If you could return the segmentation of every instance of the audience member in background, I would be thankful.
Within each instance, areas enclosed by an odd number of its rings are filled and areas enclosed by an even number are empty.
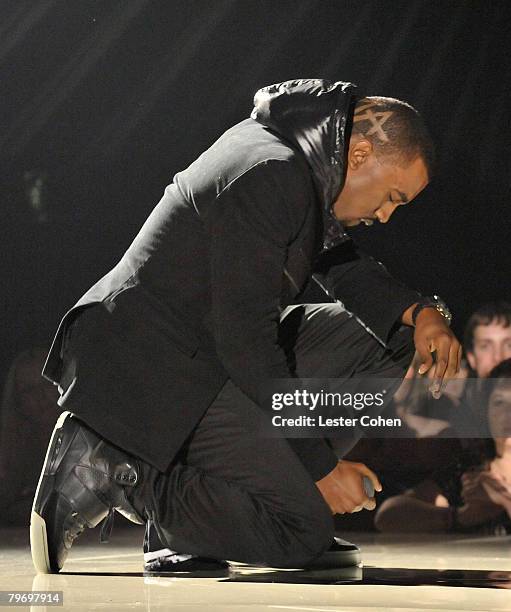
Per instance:
[[[488,377],[491,370],[504,360],[511,358],[511,303],[504,301],[495,301],[483,305],[474,312],[469,319],[465,329],[464,340],[464,348],[470,369],[470,378],[477,378],[481,382],[477,384],[467,384],[460,400],[462,409],[459,414],[459,428],[462,432],[466,428],[466,421],[469,416],[473,421],[474,437],[478,436],[480,431],[486,427],[486,409],[482,392],[482,380]],[[457,426],[455,417],[452,425]]]
[[[57,389],[48,381],[41,377],[41,372],[47,351],[39,347],[21,352],[13,362],[8,373],[4,387],[0,417],[0,511],[1,523],[26,525],[29,520],[31,506],[40,473],[40,467],[45,455],[48,438],[53,429],[55,421],[55,407],[58,394]]]
[[[469,465],[480,463],[484,446],[481,436],[489,436],[485,397],[482,391],[482,382],[495,366],[511,356],[511,302],[497,301],[480,306],[470,317],[465,328],[464,341],[467,362],[455,379],[448,382],[441,398],[434,400],[428,390],[431,383],[430,375],[423,377],[417,375],[418,363],[416,359],[412,363],[402,386],[394,397],[393,404],[396,416],[400,417],[408,430],[406,439],[361,439],[345,458],[363,463],[379,474],[384,490],[376,497],[379,507],[389,498],[397,499],[410,490],[428,498],[437,487],[431,488],[431,479],[441,481],[443,487],[457,492],[457,474]],[[339,529],[367,530],[373,528],[374,514],[359,513],[353,515],[336,517],[336,524]],[[434,531],[445,528],[445,523],[450,520],[449,512],[445,507],[428,518],[432,521],[429,529]],[[385,528],[382,517],[388,514],[388,504],[384,513],[378,515],[381,528]],[[459,494],[450,500],[459,506],[462,501]],[[446,472],[443,467],[449,464],[452,468]],[[460,434],[474,437],[461,439]],[[464,385],[464,378],[469,378],[469,383]]]
[[[492,369],[504,360],[511,358],[511,302],[498,301],[485,304],[472,314],[466,326],[464,337],[464,347],[469,365],[474,373],[479,378],[486,378]]]
[[[488,383],[488,417],[490,432],[495,444],[495,456],[488,466],[488,470],[483,470],[474,477],[466,480],[465,485],[467,487],[481,484],[492,501],[506,510],[507,515],[511,519],[511,359],[508,359],[492,370]]]
[[[481,397],[485,398],[485,416],[492,438],[475,441],[440,470],[433,473],[430,478],[404,493],[385,500],[378,510],[375,519],[376,528],[384,532],[411,531],[429,532],[453,530],[482,530],[495,533],[511,531],[511,359],[507,359],[492,370],[482,386]]]

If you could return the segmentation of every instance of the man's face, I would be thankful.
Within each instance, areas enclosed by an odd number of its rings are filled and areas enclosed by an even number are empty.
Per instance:
[[[487,377],[493,368],[506,359],[511,358],[511,326],[506,327],[497,321],[494,321],[487,325],[480,325],[474,328],[473,337],[473,350],[467,353],[467,358],[472,369],[476,372],[478,377],[483,378]]]
[[[355,136],[351,139],[348,157],[348,167],[344,186],[333,206],[334,215],[347,227],[357,225],[363,220],[378,220],[383,223],[387,222],[398,206],[406,204],[415,198],[424,188],[428,183],[428,175],[426,167],[422,158],[418,158],[405,167],[401,167],[391,163],[382,163],[377,158],[371,143],[366,140],[361,140]]]

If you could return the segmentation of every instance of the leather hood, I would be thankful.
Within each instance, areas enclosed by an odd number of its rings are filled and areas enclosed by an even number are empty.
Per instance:
[[[317,191],[325,211],[329,212],[344,183],[344,154],[347,135],[345,128],[349,125],[355,102],[360,96],[355,85],[347,82],[332,82],[320,79],[298,79],[267,86],[257,91],[254,98],[254,108],[250,117],[276,132],[295,147],[301,150],[311,168]]]

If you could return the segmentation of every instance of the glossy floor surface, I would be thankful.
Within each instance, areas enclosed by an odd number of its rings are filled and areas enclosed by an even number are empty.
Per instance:
[[[97,530],[89,532],[76,543],[61,574],[35,577],[28,546],[28,530],[18,529],[0,530],[0,591],[63,591],[64,608],[32,607],[34,611],[56,609],[93,611],[170,610],[222,612],[297,611],[367,611],[448,610],[511,611],[511,537],[431,536],[420,538],[400,537],[351,533],[348,538],[361,546],[364,566],[347,570],[306,572],[235,566],[231,577],[220,579],[181,579],[143,576],[141,546],[143,533],[139,527],[123,527],[115,529],[109,545],[99,545]]]

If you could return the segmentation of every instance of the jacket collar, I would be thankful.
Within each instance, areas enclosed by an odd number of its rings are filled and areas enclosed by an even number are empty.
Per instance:
[[[329,210],[340,191],[344,181],[346,140],[348,136],[347,129],[351,124],[351,119],[356,99],[356,86],[350,83],[340,82],[333,83],[319,79],[300,79],[267,86],[256,92],[251,117],[276,132],[302,152],[312,171],[314,182],[324,208]]]
[[[316,191],[322,205],[325,227],[324,248],[331,248],[348,237],[343,226],[333,215],[331,208],[343,186],[345,174],[345,149],[349,133],[354,106],[357,99],[356,86],[350,83],[338,81],[333,83],[323,79],[298,79],[267,86],[255,92],[254,107],[251,118],[268,127],[301,151],[311,169]]]

